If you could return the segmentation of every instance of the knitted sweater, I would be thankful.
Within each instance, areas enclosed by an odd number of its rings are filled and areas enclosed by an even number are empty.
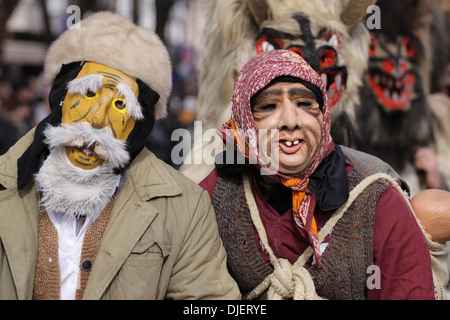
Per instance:
[[[314,265],[308,270],[313,277],[317,293],[322,296],[332,299],[365,299],[366,270],[373,262],[373,229],[377,202],[388,186],[387,182],[380,180],[368,186],[355,200],[335,226],[331,240],[322,256],[322,268]],[[245,195],[241,177],[221,176],[217,182],[212,199],[215,209],[221,237],[228,254],[228,266],[231,274],[237,282],[243,294],[250,292],[270,274],[274,271],[260,255],[255,239],[255,231]],[[352,163],[354,168],[348,177],[350,191],[357,186],[364,178],[378,172],[388,172],[394,174],[389,167],[377,159],[345,148],[344,152]]]

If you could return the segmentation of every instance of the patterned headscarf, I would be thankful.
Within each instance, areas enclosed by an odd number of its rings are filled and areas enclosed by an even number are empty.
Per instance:
[[[294,220],[299,231],[307,235],[314,250],[316,262],[321,265],[317,227],[313,214],[316,201],[314,196],[308,189],[309,178],[328,154],[333,143],[330,134],[330,114],[326,90],[318,73],[310,67],[300,55],[287,50],[274,50],[259,54],[246,63],[238,75],[232,95],[232,110],[231,119],[218,130],[223,139],[235,144],[237,148],[250,162],[272,174],[279,177],[281,182],[293,190],[293,204]],[[319,150],[313,162],[297,177],[290,177],[274,171],[270,164],[265,161],[258,152],[257,137],[250,103],[250,99],[268,85],[271,81],[280,76],[291,76],[310,83],[319,89],[323,97],[323,121],[322,136]]]

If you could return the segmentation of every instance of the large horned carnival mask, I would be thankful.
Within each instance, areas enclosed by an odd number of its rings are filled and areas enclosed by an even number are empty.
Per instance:
[[[381,33],[371,33],[371,43],[369,51],[370,59],[367,81],[378,102],[386,111],[403,110],[409,109],[413,95],[416,78],[415,66],[414,65],[417,61],[417,54],[420,44],[418,40],[412,36],[402,35],[398,35],[393,39],[389,39]]]
[[[283,26],[274,25],[273,27],[268,25],[262,29],[260,34],[257,39],[256,49],[256,53],[277,49],[287,49],[297,53],[307,60],[312,67],[322,75],[322,79],[327,89],[331,108],[337,103],[342,96],[347,78],[347,69],[345,65],[339,65],[338,62],[339,57],[342,52],[342,47],[340,37],[337,33],[325,27],[321,29],[315,34],[312,33],[310,19],[306,16],[299,13],[291,18],[298,23],[299,29],[304,32],[292,34],[287,31],[283,31]]]
[[[361,31],[357,30],[357,25],[366,12],[367,8],[374,1],[334,1],[333,3],[321,1],[280,1],[277,7],[273,1],[248,0],[248,4],[257,21],[261,21],[255,47],[257,54],[267,50],[280,49],[288,49],[299,54],[320,74],[327,89],[331,110],[335,107],[340,111],[347,109],[343,104],[353,103],[357,102],[356,89],[360,84],[361,73],[365,66],[366,51],[364,40],[366,35]],[[270,12],[270,18],[264,18],[264,11]]]

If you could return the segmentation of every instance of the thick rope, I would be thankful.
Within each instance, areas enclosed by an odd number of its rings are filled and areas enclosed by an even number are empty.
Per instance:
[[[268,242],[268,237],[260,217],[254,197],[250,186],[250,182],[247,176],[243,176],[245,194],[253,223],[259,235],[264,249],[269,255],[272,264],[274,268],[274,272],[264,279],[264,281],[243,298],[251,300],[259,296],[268,289],[267,296],[269,300],[279,300],[293,298],[297,300],[315,300],[320,298],[317,294],[315,288],[314,283],[308,271],[302,266],[297,268],[297,263],[293,266],[288,260],[276,257],[271,248]],[[311,255],[313,250],[309,247],[307,248],[312,250],[306,250],[297,262],[304,260],[307,261],[309,257],[301,259],[305,256],[305,253]]]

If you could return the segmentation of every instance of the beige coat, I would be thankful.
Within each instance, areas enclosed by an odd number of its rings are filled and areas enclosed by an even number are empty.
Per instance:
[[[240,294],[237,285],[227,272],[225,252],[219,237],[213,209],[208,194],[188,179],[165,164],[144,148],[129,167],[129,175],[119,192],[85,290],[84,299],[240,299]],[[32,299],[35,266],[37,254],[38,210],[37,192],[33,180],[20,192],[17,187],[17,160],[32,141],[34,132],[30,132],[4,155],[0,159],[0,299]]]

